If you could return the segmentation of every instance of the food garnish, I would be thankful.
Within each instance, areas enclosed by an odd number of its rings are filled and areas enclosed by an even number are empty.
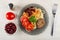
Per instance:
[[[36,16],[31,16],[29,19],[29,21],[35,23],[37,21],[35,17]]]

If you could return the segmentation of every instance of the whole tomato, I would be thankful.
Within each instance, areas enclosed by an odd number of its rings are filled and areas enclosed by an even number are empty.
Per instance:
[[[15,18],[15,14],[12,12],[7,12],[6,17],[8,20],[13,20]]]

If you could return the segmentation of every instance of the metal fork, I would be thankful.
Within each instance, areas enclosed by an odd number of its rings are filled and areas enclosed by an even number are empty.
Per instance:
[[[57,8],[57,4],[54,4],[52,9],[53,19],[52,27],[51,32],[51,36],[53,36],[54,25],[54,21],[56,13]]]

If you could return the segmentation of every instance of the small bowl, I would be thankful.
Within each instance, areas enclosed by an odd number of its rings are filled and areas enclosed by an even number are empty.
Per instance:
[[[23,8],[22,9],[20,13],[19,20],[20,27],[23,32],[31,35],[36,35],[41,33],[46,29],[49,22],[49,18],[47,12],[43,7],[38,4],[36,4],[32,3],[34,4],[29,4],[27,5]],[[40,8],[44,14],[44,18],[45,22],[46,22],[44,27],[40,29],[36,29],[30,32],[27,32],[22,26],[20,20],[20,18],[23,13],[25,9],[31,7],[32,6],[38,8]]]

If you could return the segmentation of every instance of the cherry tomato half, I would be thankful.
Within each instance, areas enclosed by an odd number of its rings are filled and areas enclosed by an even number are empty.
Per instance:
[[[8,20],[11,20],[15,18],[15,14],[12,12],[7,12],[6,17]]]

